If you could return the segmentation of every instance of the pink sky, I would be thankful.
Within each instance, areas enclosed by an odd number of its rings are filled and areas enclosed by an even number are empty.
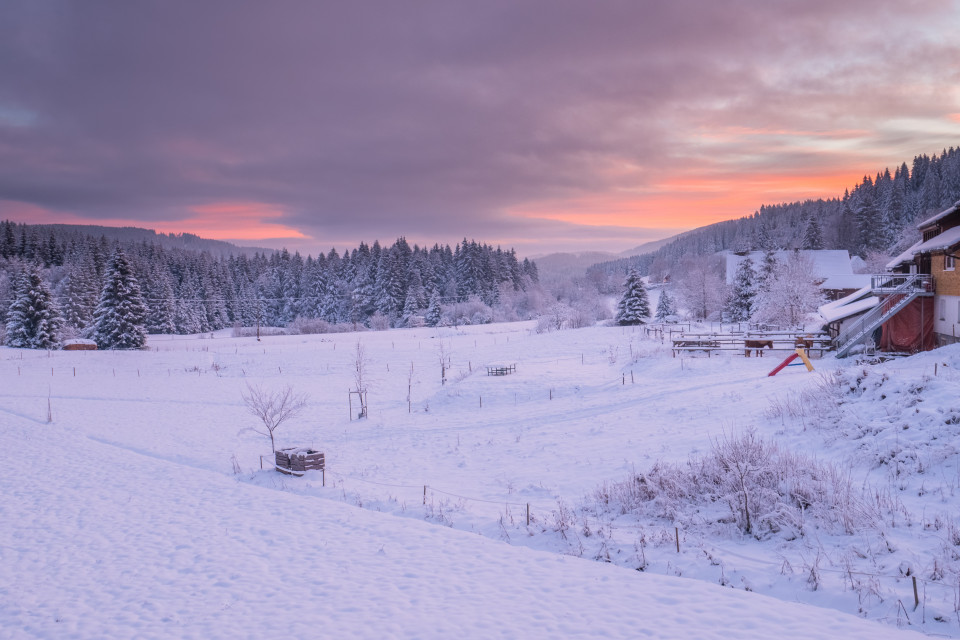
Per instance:
[[[931,61],[960,60],[955,34],[960,21],[955,3],[940,0],[827,2],[823,0],[643,3],[553,1],[342,5],[322,3],[175,2],[111,6],[13,0],[0,9],[0,163],[0,217],[22,222],[139,226],[264,246],[284,245],[310,253],[403,236],[418,244],[453,243],[464,237],[517,248],[522,254],[586,250],[619,251],[701,225],[751,214],[765,204],[841,195],[863,177],[960,143],[960,69]]]

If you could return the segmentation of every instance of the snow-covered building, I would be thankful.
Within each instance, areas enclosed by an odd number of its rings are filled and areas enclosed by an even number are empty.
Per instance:
[[[827,303],[819,307],[818,311],[824,322],[824,328],[834,340],[841,334],[847,332],[856,321],[866,312],[877,306],[880,302],[880,298],[874,294],[869,284],[842,298]]]
[[[870,285],[870,276],[866,274],[854,274],[853,263],[847,250],[800,250],[798,251],[777,251],[773,253],[779,263],[784,264],[792,254],[798,253],[810,262],[813,270],[814,280],[827,299],[836,300],[853,293],[862,288]],[[764,259],[765,253],[761,251],[755,251],[743,254],[726,253],[726,283],[732,285],[737,269],[743,260],[750,258],[754,266],[755,271],[759,272]]]
[[[960,277],[956,265],[960,244],[960,200],[951,206],[917,224],[922,239],[886,264],[887,273],[872,276],[870,289],[838,306],[825,305],[819,310],[829,328],[836,333],[837,355],[843,357],[859,344],[873,339],[882,350],[911,352],[926,350],[960,341]],[[868,303],[859,301],[875,296],[879,301],[865,310],[856,307]]]
[[[886,268],[894,273],[924,275],[929,277],[931,290],[933,294],[932,325],[933,338],[938,346],[960,342],[960,273],[956,268],[957,257],[960,252],[960,200],[953,205],[916,225],[921,234],[921,240],[888,263]]]

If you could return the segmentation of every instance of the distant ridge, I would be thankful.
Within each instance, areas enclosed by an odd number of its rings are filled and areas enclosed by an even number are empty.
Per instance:
[[[625,258],[652,252],[671,242],[684,234],[679,234],[658,240],[648,242],[628,250],[619,253],[618,256]]]
[[[103,237],[123,242],[141,242],[154,243],[165,248],[174,248],[198,251],[205,251],[215,256],[244,255],[251,257],[257,253],[271,255],[278,250],[269,248],[240,246],[225,241],[208,239],[189,233],[159,233],[151,229],[135,227],[114,227],[95,225],[52,224],[28,224],[31,228],[43,231],[49,230],[66,233],[77,233]]]
[[[541,279],[548,281],[552,279],[564,278],[572,276],[581,276],[585,274],[588,268],[597,263],[610,261],[618,259],[619,255],[613,253],[594,251],[585,251],[581,252],[562,252],[536,256],[535,259]]]

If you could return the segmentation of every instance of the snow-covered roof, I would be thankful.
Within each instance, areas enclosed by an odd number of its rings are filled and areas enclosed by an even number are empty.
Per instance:
[[[64,346],[71,345],[96,345],[96,342],[93,340],[76,338],[78,339],[72,339],[64,340],[63,343]]]
[[[960,199],[955,203],[946,209],[927,219],[922,221],[916,225],[918,229],[922,229],[931,225],[943,218],[959,210],[960,210]]]
[[[923,242],[917,247],[916,252],[921,253],[935,251],[946,250],[960,243],[960,226],[949,229],[925,242]]]
[[[891,270],[901,265],[902,264],[912,262],[919,248],[924,242],[919,241],[890,261],[885,266],[886,270]]]
[[[831,309],[848,304],[865,297],[872,295],[872,289],[869,285],[861,288],[854,292],[836,300],[826,303],[817,309],[821,312],[825,309]]]
[[[856,289],[860,289],[865,286],[869,286],[871,281],[871,274],[841,274],[829,276],[820,286],[821,289],[837,290]]]
[[[868,296],[843,305],[829,307],[829,305],[822,306],[817,310],[826,323],[835,322],[868,310],[876,306],[881,300],[875,296]]]
[[[811,261],[813,265],[813,274],[818,279],[825,279],[832,276],[853,274],[849,253],[845,250],[800,250],[799,253]],[[744,255],[739,255],[732,253],[726,254],[726,280],[728,284],[732,284],[738,267],[741,261],[748,257],[753,261],[754,269],[759,271],[764,255],[763,251],[754,251]],[[794,251],[776,251],[774,255],[780,264],[784,264]]]

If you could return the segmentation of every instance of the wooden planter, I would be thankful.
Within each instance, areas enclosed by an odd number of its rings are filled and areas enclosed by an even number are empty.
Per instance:
[[[319,470],[323,471],[325,468],[325,454],[308,448],[301,448],[293,447],[276,451],[275,458],[276,460],[275,465],[277,470],[284,474],[291,475],[301,476],[308,470]]]

